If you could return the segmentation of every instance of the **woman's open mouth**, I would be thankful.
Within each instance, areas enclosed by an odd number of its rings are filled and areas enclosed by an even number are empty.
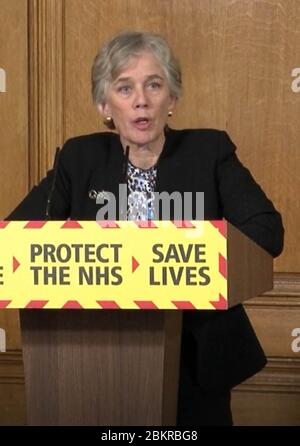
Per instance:
[[[150,127],[151,123],[151,120],[149,118],[145,117],[140,117],[133,121],[133,123],[134,127],[140,130],[146,130]]]

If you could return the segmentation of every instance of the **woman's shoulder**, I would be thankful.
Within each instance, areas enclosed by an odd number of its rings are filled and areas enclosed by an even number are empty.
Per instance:
[[[171,134],[176,137],[183,138],[208,140],[210,141],[214,140],[218,140],[223,137],[224,134],[228,136],[226,131],[221,129],[211,128],[187,128],[183,129],[169,129],[170,133]]]
[[[100,158],[106,154],[109,149],[113,146],[118,146],[119,139],[118,135],[112,132],[101,132],[88,134],[75,136],[70,138],[66,140],[63,146],[61,151],[61,155],[65,160],[74,161],[74,159],[80,160],[82,156],[86,160],[90,158],[92,160],[96,158]]]
[[[192,151],[203,155],[209,153],[213,157],[213,153],[217,156],[235,151],[236,148],[226,130],[211,128],[189,128],[178,130],[170,129],[170,139],[175,145],[177,144],[185,149],[189,149]]]
[[[75,147],[80,148],[85,147],[85,148],[89,147],[93,148],[94,147],[98,148],[108,146],[114,140],[118,139],[118,135],[112,132],[98,132],[95,133],[80,135],[72,137],[66,140],[64,144],[63,148]]]

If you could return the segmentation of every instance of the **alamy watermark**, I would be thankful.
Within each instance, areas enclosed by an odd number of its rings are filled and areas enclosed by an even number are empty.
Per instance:
[[[299,353],[300,351],[300,328],[294,328],[291,333],[291,336],[296,338],[292,341],[291,345],[291,348],[294,353]]]
[[[0,352],[6,352],[6,333],[4,329],[0,328]]]
[[[294,93],[296,93],[300,92],[300,68],[294,68],[291,73],[292,77],[295,77],[291,84],[291,88]]]
[[[6,73],[4,69],[2,68],[0,68],[0,93],[5,93],[6,91]]]
[[[96,203],[103,206],[97,211],[96,220],[137,220],[140,216],[145,214],[145,208],[149,207],[150,202],[150,218],[145,217],[145,220],[175,220],[179,221],[190,220],[204,220],[204,192],[183,192],[175,191],[171,193],[165,192],[154,192],[148,193],[135,191],[134,193],[128,193],[127,184],[119,184],[119,197],[118,204],[115,196],[112,192],[104,191],[97,192],[91,190],[90,199],[96,199]],[[128,208],[132,203],[130,216],[128,219]]]

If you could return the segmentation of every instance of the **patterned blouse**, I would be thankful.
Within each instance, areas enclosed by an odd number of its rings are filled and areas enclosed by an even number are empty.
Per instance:
[[[146,170],[136,167],[128,160],[127,174],[128,188],[128,196],[127,219],[130,220],[152,220],[154,216],[154,194],[156,182],[157,170],[155,165]]]

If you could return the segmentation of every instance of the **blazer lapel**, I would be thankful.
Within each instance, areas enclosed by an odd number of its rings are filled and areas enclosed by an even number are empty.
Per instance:
[[[108,192],[113,194],[116,199],[116,218],[118,218],[119,200],[119,186],[124,180],[123,172],[125,159],[121,143],[118,136],[116,134],[110,142],[110,146],[108,149],[106,158],[102,165],[91,171],[88,187],[89,202],[86,211],[88,217],[96,218],[96,214],[102,205],[96,203],[96,198],[97,194],[102,193],[104,197],[108,195]]]
[[[165,143],[157,164],[157,170],[156,191],[161,192],[165,191],[170,193],[177,190],[179,191],[181,190],[180,183],[180,177],[181,163],[180,156],[175,156],[176,152],[179,148],[180,141],[177,132],[168,128],[165,132]]]

